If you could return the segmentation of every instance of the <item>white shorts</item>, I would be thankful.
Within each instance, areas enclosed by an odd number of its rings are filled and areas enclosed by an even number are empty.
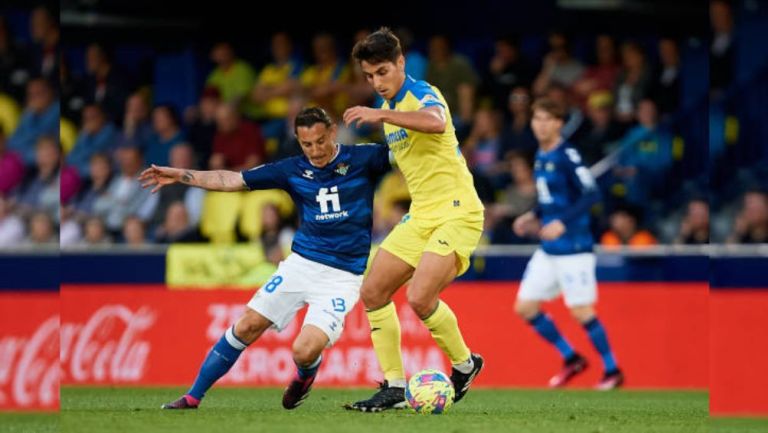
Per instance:
[[[328,348],[334,344],[341,335],[346,314],[354,307],[359,298],[359,292],[363,279],[363,275],[357,275],[309,260],[295,253],[293,253],[280,263],[277,270],[268,281],[254,295],[247,306],[270,320],[278,331],[285,328],[303,306],[309,305],[303,326],[311,324],[321,329],[329,338]]]
[[[593,305],[597,299],[597,289],[595,272],[596,260],[594,253],[582,253],[566,255],[548,255],[542,249],[537,249],[526,267],[517,297],[520,300],[529,300],[544,301],[554,299],[562,291],[567,307]]]

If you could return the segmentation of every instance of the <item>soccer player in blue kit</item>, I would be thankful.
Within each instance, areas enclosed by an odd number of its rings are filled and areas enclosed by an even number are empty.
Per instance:
[[[625,379],[611,350],[604,327],[596,315],[597,290],[595,272],[596,261],[593,251],[593,238],[590,231],[590,207],[601,199],[591,172],[583,164],[578,151],[562,139],[560,133],[565,115],[564,111],[550,99],[540,98],[532,106],[532,129],[539,143],[534,166],[534,174],[538,197],[538,203],[535,209],[520,216],[513,223],[514,232],[519,236],[538,235],[542,242],[526,266],[514,310],[532,326],[541,337],[556,347],[565,361],[561,371],[550,379],[549,385],[554,388],[560,387],[587,368],[587,360],[572,348],[559,331],[551,318],[541,311],[541,303],[556,297],[562,292],[567,306],[573,315],[582,325],[603,361],[605,374],[595,388],[605,390],[619,387]]]
[[[301,223],[292,243],[292,254],[282,261],[271,278],[249,301],[244,313],[211,349],[200,368],[197,378],[188,392],[177,400],[163,405],[164,409],[196,409],[209,388],[231,368],[243,350],[271,326],[281,331],[304,305],[309,306],[301,331],[291,346],[298,373],[284,392],[282,403],[285,409],[297,408],[308,395],[322,360],[321,353],[337,341],[343,329],[345,316],[357,302],[371,246],[372,204],[375,187],[382,175],[390,169],[389,150],[385,145],[341,145],[336,142],[336,126],[321,108],[305,108],[297,115],[294,129],[304,155],[285,159],[241,172],[227,171],[198,171],[152,166],[140,174],[144,187],[154,186],[153,193],[164,186],[178,182],[214,191],[235,191],[279,188],[288,192],[298,207]]]

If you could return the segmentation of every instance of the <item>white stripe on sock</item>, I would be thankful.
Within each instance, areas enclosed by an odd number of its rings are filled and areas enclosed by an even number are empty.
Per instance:
[[[234,348],[241,351],[245,349],[247,346],[234,335],[234,325],[233,327],[228,328],[225,334],[226,341]]]

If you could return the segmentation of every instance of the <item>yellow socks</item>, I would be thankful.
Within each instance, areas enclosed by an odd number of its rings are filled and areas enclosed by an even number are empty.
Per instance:
[[[443,301],[438,301],[438,305],[436,309],[430,316],[423,320],[437,344],[449,358],[452,364],[459,364],[468,360],[471,354],[469,349],[465,343],[461,334],[456,317],[450,308]],[[398,337],[399,335],[399,326],[398,328]]]
[[[391,386],[405,387],[405,376],[401,351],[401,329],[394,302],[391,302],[386,305],[378,309],[366,312],[371,328],[371,337],[374,349],[385,378]],[[453,322],[456,327],[456,320],[454,316]]]

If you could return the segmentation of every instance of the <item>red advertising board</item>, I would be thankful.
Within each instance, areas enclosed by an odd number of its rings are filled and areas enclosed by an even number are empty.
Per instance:
[[[711,290],[710,297],[710,339],[709,344],[711,368],[710,373],[710,412],[714,415],[768,415],[768,398],[765,393],[768,388],[768,375],[766,371],[768,364],[768,291],[764,289],[760,290],[728,290]]]
[[[124,287],[65,286],[62,290],[62,316],[61,339],[62,384],[182,385],[191,383],[208,350],[242,311],[252,292],[221,290],[217,291],[135,290]],[[618,359],[627,375],[627,386],[637,388],[706,388],[708,376],[707,349],[707,284],[647,283],[603,283],[601,287],[599,314],[606,327]],[[518,283],[457,283],[445,291],[443,298],[455,311],[470,348],[486,357],[487,367],[475,383],[489,387],[520,386],[544,386],[561,362],[555,351],[540,339],[512,310]],[[325,356],[317,383],[326,386],[371,386],[381,378],[375,356],[370,344],[368,322],[359,304],[348,316],[343,337]],[[281,333],[269,332],[247,350],[221,383],[248,385],[284,385],[294,373],[290,347],[301,323],[299,317]],[[430,334],[404,301],[404,292],[395,297],[402,326],[404,359],[408,373],[429,367],[449,370],[449,364],[432,340]],[[546,306],[569,340],[590,359],[592,367],[573,386],[592,386],[601,374],[601,365],[584,332],[569,316],[561,301]]]
[[[18,410],[56,410],[59,405],[59,380],[60,376],[59,351],[59,297],[57,292],[34,293],[30,292],[1,292],[0,297],[0,408]]]

